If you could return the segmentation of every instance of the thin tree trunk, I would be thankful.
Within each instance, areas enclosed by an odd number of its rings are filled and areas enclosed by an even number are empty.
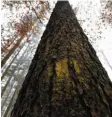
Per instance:
[[[18,64],[13,68],[11,73],[9,74],[12,76],[9,76],[8,81],[7,81],[5,86],[3,88],[1,92],[1,98],[4,93],[8,85],[11,80],[12,77],[17,69],[19,65],[21,60],[26,52],[29,46],[28,46],[21,57],[20,56],[20,60],[16,63]],[[17,55],[18,55],[20,51],[19,51],[16,56],[15,56],[13,61],[11,62],[10,67],[11,65],[14,61],[15,60]],[[1,77],[2,80],[4,77],[7,73],[7,71],[5,71],[5,75],[4,73],[3,78]]]
[[[1,98],[3,96],[4,92],[5,92],[7,87],[9,84],[11,80],[12,77],[13,80],[12,74],[10,78],[9,76],[9,78],[6,84],[3,88],[1,94]]]
[[[111,70],[112,70],[112,67],[109,62],[103,51],[104,50],[99,51],[101,52],[104,58],[104,59],[107,63]]]
[[[24,43],[17,53],[9,65],[4,72],[1,78],[1,80],[3,80],[5,75],[6,75],[10,67],[14,61],[17,57],[24,46]]]
[[[21,37],[21,38],[16,41],[18,42],[14,45],[13,49],[12,47],[11,49],[7,55],[5,56],[1,62],[1,67],[5,66],[4,65],[13,53],[17,48],[21,42],[24,37],[25,36]]]
[[[77,20],[72,9],[67,1],[58,1],[49,21],[49,22],[43,35],[31,65],[28,73],[23,84],[22,88],[19,93],[17,101],[12,112],[11,117],[112,117],[112,85],[108,76],[105,70],[102,66],[93,48],[89,42],[87,37],[84,33]]]
[[[12,81],[13,79],[12,84],[9,84],[12,86],[10,86],[8,91],[6,97],[1,98],[3,99],[1,105],[1,110],[3,110],[3,108],[10,94],[12,89],[13,89],[14,85],[14,81],[15,82],[13,78]],[[5,98],[5,99],[4,100],[4,98]]]
[[[8,115],[4,117],[10,117],[11,112],[13,108],[15,102],[17,98],[18,93],[18,89],[16,89],[15,93],[12,98],[12,102],[9,103],[11,103],[8,110],[7,114]]]
[[[34,47],[30,47],[30,43],[26,48],[24,52],[20,58],[18,59],[21,59],[17,62],[16,60],[17,63],[16,68],[15,66],[10,74],[11,74],[11,75],[8,80],[6,84],[3,88],[1,93],[1,97],[3,95],[6,89],[9,84],[10,80],[11,82],[11,78],[13,75],[14,77],[14,80],[18,80],[18,84],[17,89],[18,91],[16,91],[16,96],[18,93],[18,92],[21,87],[21,83],[22,83],[25,76],[24,75],[25,72],[27,68],[24,68],[21,74],[22,76],[22,78],[21,79],[17,79],[16,75],[14,76],[14,72],[18,69],[20,65],[24,64],[24,62],[21,62],[21,60],[26,62],[28,58],[29,60],[29,57],[28,56],[29,52],[28,54],[29,50],[31,55],[33,48],[34,50]],[[9,111],[5,113],[7,113],[7,116],[5,114],[5,117],[10,117],[9,116],[10,112],[11,114],[12,106],[13,106],[15,101],[13,100],[12,99],[10,107],[9,104],[8,106],[7,104],[8,108],[11,108],[5,111]],[[26,55],[27,57],[27,58],[25,57]],[[21,75],[17,76],[20,77],[20,76]]]
[[[8,106],[3,117],[7,117],[7,115],[13,103],[13,101],[16,95],[17,91],[17,90],[16,88],[12,97]]]

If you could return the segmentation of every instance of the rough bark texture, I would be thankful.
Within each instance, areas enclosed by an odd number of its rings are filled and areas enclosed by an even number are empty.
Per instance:
[[[78,22],[72,9],[67,1],[58,1],[52,14],[49,22],[43,35],[31,65],[28,73],[21,89],[17,100],[11,115],[11,117],[112,117],[112,85],[108,76],[106,72],[102,66],[93,48],[89,42],[88,39],[84,33]]]

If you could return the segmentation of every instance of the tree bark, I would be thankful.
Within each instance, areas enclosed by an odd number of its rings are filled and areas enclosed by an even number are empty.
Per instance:
[[[2,97],[6,89],[9,84],[9,83],[11,80],[11,78],[13,78],[15,72],[20,65],[20,63],[21,59],[25,56],[24,55],[26,52],[29,46],[27,46],[27,47],[23,54],[20,58],[20,60],[18,60],[16,66],[13,67],[10,72],[7,72],[11,69],[9,69],[13,62],[14,64],[15,62],[15,60],[21,49],[19,51],[12,61],[8,68],[6,70],[3,74],[1,78],[1,80],[6,76],[10,77],[8,79],[8,80],[5,85],[1,90],[1,97]],[[22,45],[22,47],[23,47],[23,46]],[[14,78],[15,80],[15,77]],[[21,80],[22,80],[22,79],[21,78]]]
[[[11,49],[8,53],[3,59],[1,62],[1,67],[3,67],[7,61],[13,53],[18,47],[24,37],[25,36],[21,37],[21,38],[17,40],[17,42]]]
[[[17,89],[15,89],[13,96],[11,98],[9,105],[8,105],[3,117],[9,117],[7,115],[10,110],[10,109],[12,105],[17,92]]]
[[[110,80],[105,70],[102,66],[97,56],[95,51],[89,42],[87,37],[84,33],[78,22],[74,13],[71,7],[67,1],[58,1],[49,21],[49,22],[43,35],[34,57],[28,73],[26,77],[17,99],[16,103],[12,112],[11,117],[112,117],[112,85]]]
[[[3,73],[1,77],[1,80],[3,80],[5,75],[6,75],[13,62],[14,62],[17,57],[24,46],[26,44],[23,44],[20,48],[17,53],[12,60]]]

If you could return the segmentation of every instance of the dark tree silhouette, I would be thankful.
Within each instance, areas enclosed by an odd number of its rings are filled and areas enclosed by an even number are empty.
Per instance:
[[[102,66],[97,56],[95,51],[89,42],[87,37],[84,33],[78,22],[74,13],[71,7],[67,1],[58,1],[49,21],[49,22],[43,35],[34,57],[28,73],[26,77],[17,99],[16,103],[12,112],[11,117],[112,117],[112,85],[110,80],[105,70]]]

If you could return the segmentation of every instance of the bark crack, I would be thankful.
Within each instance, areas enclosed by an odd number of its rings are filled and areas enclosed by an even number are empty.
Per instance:
[[[52,99],[53,91],[54,83],[54,79],[56,76],[56,68],[55,59],[52,59],[53,70],[53,74],[50,76],[49,87],[49,104],[50,102],[49,109],[49,117],[52,117]]]
[[[83,94],[80,94],[83,92],[80,92],[80,89],[78,87],[79,82],[78,79],[76,72],[73,66],[73,65],[70,64],[70,61],[68,65],[70,70],[71,75],[71,79],[72,79],[75,85],[75,89],[79,98],[81,104],[84,109],[88,115],[88,117],[93,117],[91,113],[91,110],[90,109],[86,104],[83,98]]]

